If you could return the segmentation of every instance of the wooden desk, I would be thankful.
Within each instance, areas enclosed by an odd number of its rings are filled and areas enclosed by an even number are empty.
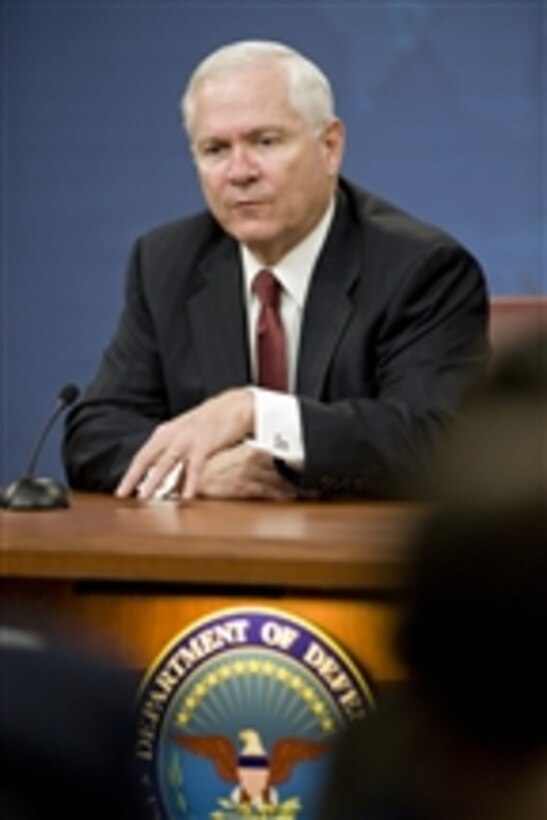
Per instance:
[[[343,644],[378,684],[399,679],[402,673],[389,647],[389,636],[395,622],[407,535],[422,513],[419,507],[403,504],[348,502],[325,503],[303,502],[280,503],[199,501],[183,506],[170,502],[143,503],[118,501],[107,496],[74,494],[70,510],[28,513],[2,511],[0,567],[2,593],[48,604],[82,628],[84,634],[122,649],[129,663],[145,669],[168,641],[190,622],[222,607],[244,605],[275,606],[314,623]]]

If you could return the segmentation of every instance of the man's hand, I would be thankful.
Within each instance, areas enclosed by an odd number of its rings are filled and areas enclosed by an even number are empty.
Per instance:
[[[237,388],[223,393],[205,402],[194,409],[158,426],[147,441],[136,454],[116,490],[116,495],[123,498],[131,495],[139,485],[139,497],[146,500],[152,497],[155,491],[177,464],[183,464],[182,483],[182,498],[189,499],[195,496],[199,477],[207,459],[220,451],[240,443],[254,433],[254,401],[251,391],[245,388]]]
[[[198,495],[209,498],[287,500],[296,498],[295,488],[288,482],[284,480],[275,467],[271,454],[258,449],[247,443],[243,443],[216,453],[207,460],[201,472],[198,482],[197,491]]]

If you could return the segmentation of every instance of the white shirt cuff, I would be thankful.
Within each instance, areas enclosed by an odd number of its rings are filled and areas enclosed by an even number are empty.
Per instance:
[[[295,469],[299,469],[303,467],[305,457],[299,403],[295,396],[261,388],[251,387],[255,403],[255,439],[250,443],[282,460]]]

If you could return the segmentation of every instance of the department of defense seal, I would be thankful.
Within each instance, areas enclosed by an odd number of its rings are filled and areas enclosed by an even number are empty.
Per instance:
[[[366,716],[374,706],[371,686],[342,649],[334,641],[311,624],[279,610],[255,607],[220,610],[186,628],[172,640],[147,672],[138,696],[138,733],[136,751],[140,774],[151,816],[160,820],[236,820],[240,818],[269,818],[273,820],[310,820],[316,814],[319,788],[336,733],[348,723]]]

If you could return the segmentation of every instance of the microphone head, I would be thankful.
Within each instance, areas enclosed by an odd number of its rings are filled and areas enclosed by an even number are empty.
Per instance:
[[[73,384],[66,384],[60,391],[58,395],[58,401],[62,407],[67,407],[73,403],[78,397],[80,392],[78,387]]]

